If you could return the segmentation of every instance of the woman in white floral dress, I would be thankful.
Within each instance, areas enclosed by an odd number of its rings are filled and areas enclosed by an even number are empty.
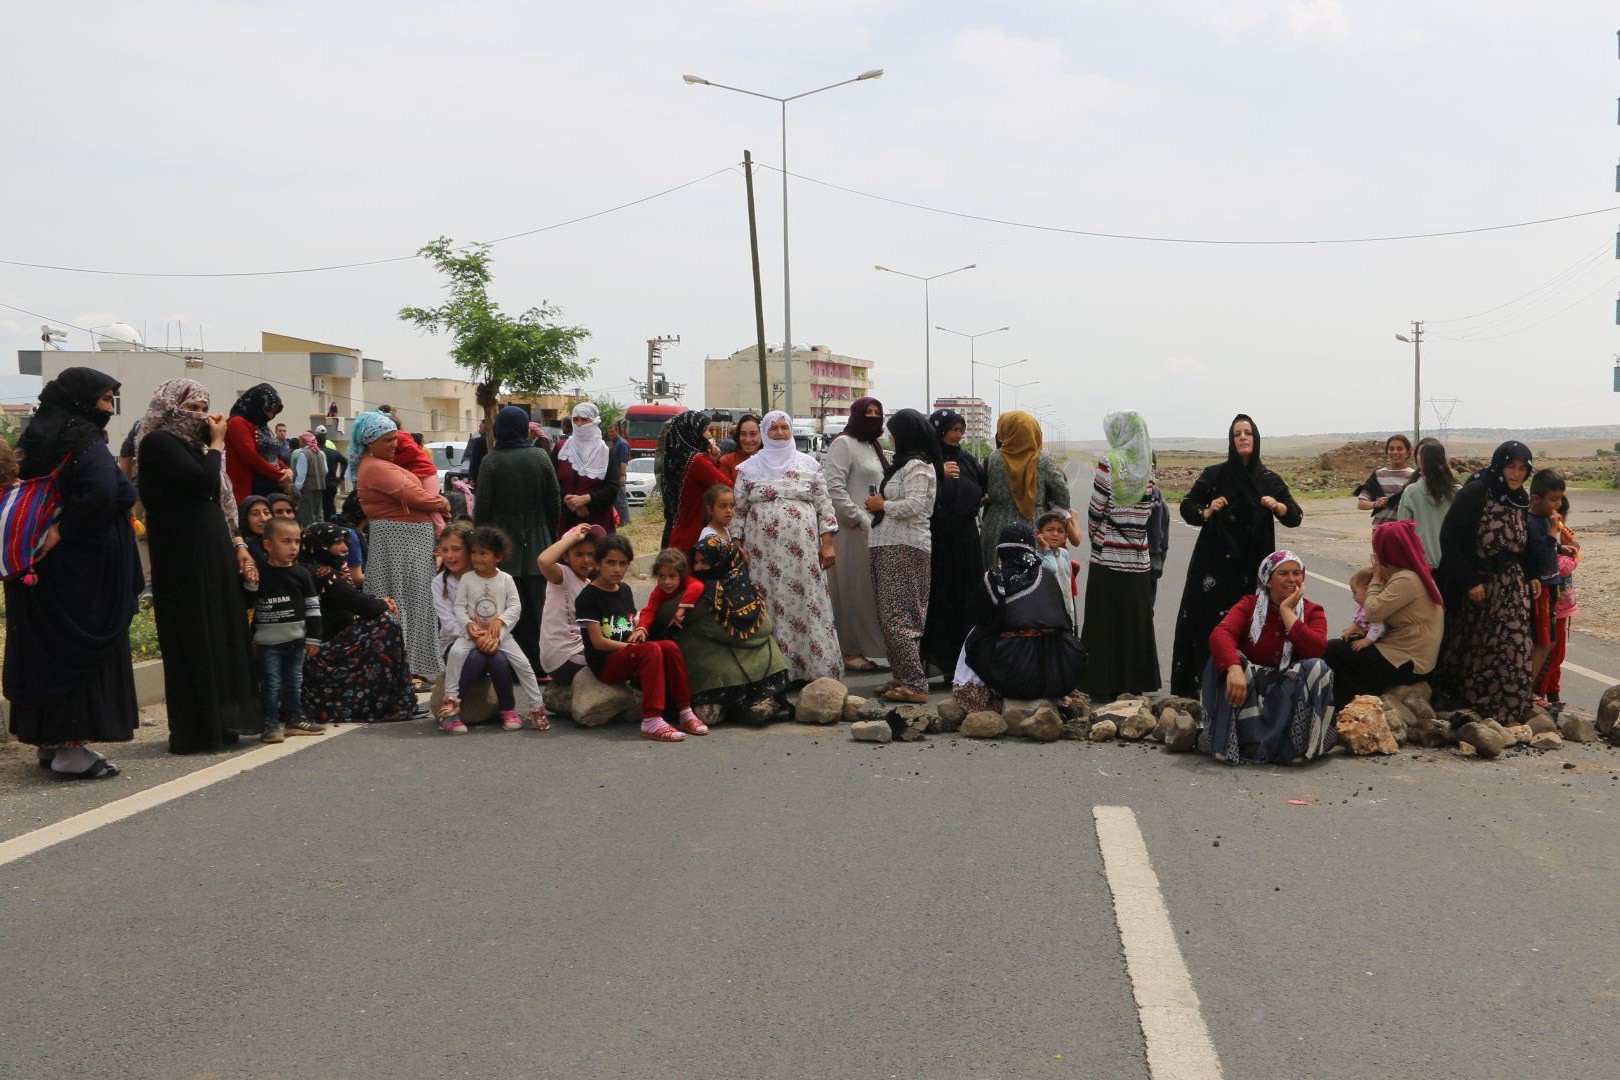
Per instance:
[[[821,467],[814,459],[796,450],[788,414],[777,410],[763,417],[764,438],[761,450],[738,467],[735,489],[737,511],[732,533],[741,532],[753,580],[766,593],[775,627],[776,638],[789,663],[791,681],[801,683],[824,677],[841,678],[843,667],[825,571],[834,561],[833,536],[839,528]]]

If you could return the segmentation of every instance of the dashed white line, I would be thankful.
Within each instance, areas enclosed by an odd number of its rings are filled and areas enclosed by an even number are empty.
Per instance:
[[[315,737],[299,736],[281,744],[266,745],[129,796],[0,843],[0,866],[53,846],[280,759],[313,745],[319,745],[362,726],[347,725],[328,729],[327,735]]]
[[[1149,1073],[1153,1080],[1220,1080],[1223,1072],[1169,919],[1167,908],[1133,811],[1123,806],[1094,806],[1093,813],[1105,874],[1113,899],[1115,914],[1146,1046]]]

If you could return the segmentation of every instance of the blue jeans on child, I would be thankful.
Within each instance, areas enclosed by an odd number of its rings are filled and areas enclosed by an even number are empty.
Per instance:
[[[302,639],[290,642],[258,646],[264,721],[267,728],[283,722],[302,718],[302,690],[305,643]]]

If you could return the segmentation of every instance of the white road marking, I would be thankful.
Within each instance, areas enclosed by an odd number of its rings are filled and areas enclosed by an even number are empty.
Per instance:
[[[289,737],[283,744],[266,745],[140,792],[0,843],[0,866],[53,846],[293,754],[309,746],[321,744],[363,726],[356,724],[329,728],[326,735]],[[91,784],[107,781],[83,781]]]
[[[1223,1073],[1169,919],[1167,908],[1133,811],[1123,806],[1094,806],[1093,811],[1105,875],[1113,897],[1115,914],[1145,1041],[1150,1076],[1155,1080],[1220,1080]]]
[[[1306,571],[1306,576],[1313,579],[1338,587],[1346,591],[1350,591],[1350,586],[1346,583],[1329,578],[1311,571]]]

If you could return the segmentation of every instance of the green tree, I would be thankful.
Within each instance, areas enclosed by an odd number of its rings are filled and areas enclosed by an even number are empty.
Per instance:
[[[454,340],[450,356],[476,386],[476,401],[491,424],[502,392],[509,390],[529,394],[553,394],[566,385],[584,380],[593,362],[578,363],[579,346],[591,333],[584,328],[556,324],[562,309],[545,302],[529,308],[515,319],[503,312],[487,293],[492,279],[490,246],[478,243],[455,249],[450,239],[442,236],[417,251],[444,277],[448,298],[436,308],[404,307],[398,317],[430,335],[447,334]]]
[[[590,401],[598,408],[600,415],[600,426],[605,433],[611,430],[625,414],[626,406],[610,396],[603,396]]]

